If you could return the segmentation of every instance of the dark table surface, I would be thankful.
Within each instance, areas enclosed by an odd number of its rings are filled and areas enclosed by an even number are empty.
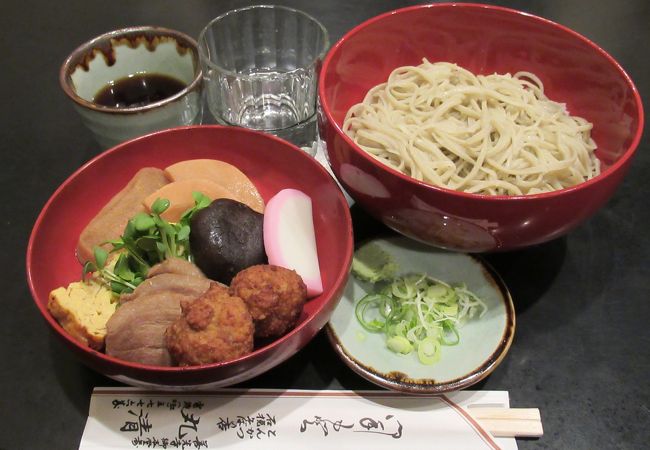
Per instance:
[[[50,333],[32,301],[25,281],[24,264],[26,244],[38,211],[59,184],[99,150],[58,85],[58,67],[71,50],[97,34],[131,25],[159,25],[181,30],[195,37],[210,19],[227,10],[253,3],[248,1],[135,1],[131,0],[50,2],[44,0],[4,1],[0,17],[0,31],[3,43],[1,80],[2,158],[0,162],[2,250],[0,256],[4,292],[0,317],[0,345],[3,367],[0,373],[0,449],[72,449],[79,445],[93,387],[118,385],[82,365]],[[623,449],[647,448],[650,431],[650,244],[646,231],[650,220],[649,202],[650,140],[646,132],[626,180],[605,208],[568,236],[528,250],[486,256],[511,288],[518,316],[516,336],[506,360],[475,389],[509,390],[512,407],[540,407],[546,435],[541,439],[519,441],[520,448]],[[649,60],[650,4],[647,0],[524,0],[498,2],[559,22],[590,38],[617,59],[636,83],[646,105],[650,105],[650,64]],[[314,389],[373,389],[372,385],[341,364],[323,333],[283,365],[245,384],[251,387]],[[332,43],[361,21],[389,10],[419,2],[391,0],[277,1],[301,9],[319,18],[330,32]],[[353,207],[357,235],[363,235],[377,224]]]

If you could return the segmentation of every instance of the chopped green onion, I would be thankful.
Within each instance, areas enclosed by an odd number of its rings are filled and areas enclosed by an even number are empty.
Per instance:
[[[413,351],[413,346],[409,340],[404,337],[399,335],[395,335],[387,339],[386,344],[389,349],[396,353],[408,354]]]
[[[417,352],[418,357],[421,363],[426,364],[432,364],[436,362],[440,359],[440,341],[432,337],[427,337],[422,341],[418,343]]]
[[[457,345],[460,341],[459,327],[465,320],[485,314],[487,307],[484,302],[464,285],[453,286],[424,274],[409,274],[395,278],[387,284],[379,284],[379,292],[366,295],[357,302],[354,313],[362,327],[371,332],[385,334],[387,347],[395,353],[408,354],[415,350],[421,364],[433,364],[440,359],[442,346]]]

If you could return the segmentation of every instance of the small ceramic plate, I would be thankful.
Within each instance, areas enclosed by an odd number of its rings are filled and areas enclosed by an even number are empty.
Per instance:
[[[373,240],[393,256],[400,268],[398,273],[423,272],[451,284],[463,282],[488,305],[488,310],[482,317],[470,319],[459,328],[460,342],[454,346],[443,346],[440,360],[431,366],[420,363],[415,353],[403,355],[392,352],[386,347],[384,334],[368,332],[360,325],[355,316],[355,303],[369,292],[370,285],[350,276],[343,295],[326,328],[329,339],[345,363],[361,376],[376,384],[389,389],[415,394],[434,394],[466,388],[478,382],[492,372],[504,358],[513,339],[515,328],[515,314],[511,297],[505,285],[495,272],[481,260],[471,256],[432,248],[403,237],[392,237]]]

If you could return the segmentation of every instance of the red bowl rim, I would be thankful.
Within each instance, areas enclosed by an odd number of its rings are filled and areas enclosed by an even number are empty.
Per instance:
[[[308,320],[303,322],[281,337],[241,357],[223,362],[188,367],[147,365],[122,360],[93,349],[80,343],[63,330],[56,320],[52,317],[47,308],[36,300],[37,296],[31,269],[32,265],[34,242],[44,219],[46,212],[55,199],[79,174],[109,154],[122,151],[136,141],[145,140],[157,135],[180,132],[193,129],[209,129],[226,130],[248,134],[255,134],[291,147],[296,151],[313,161],[317,165],[316,169],[320,171],[329,178],[333,178],[323,166],[295,145],[273,135],[250,129],[217,125],[192,125],[171,128],[155,132],[126,141],[95,156],[72,173],[54,192],[49,198],[39,213],[31,232],[26,251],[26,277],[32,298],[42,315],[54,330],[70,344],[83,352],[97,357],[106,362],[122,367],[143,372],[176,374],[189,372],[194,373],[207,372],[218,368],[232,365],[250,359],[254,359],[265,352],[283,343],[306,327],[311,320],[330,303],[332,295],[337,291],[336,286],[344,286],[347,279],[354,248],[353,239],[349,239],[345,252],[345,263],[333,282],[333,288],[330,295]],[[345,214],[344,228],[351,231],[348,235],[352,236],[352,223],[350,214]],[[337,188],[338,202],[348,205],[341,190]]]
[[[360,156],[373,164],[380,164],[383,170],[396,177],[423,188],[469,199],[493,202],[513,202],[525,199],[546,199],[556,197],[587,188],[614,174],[632,158],[640,142],[644,126],[644,112],[641,97],[635,85],[630,77],[616,60],[604,50],[588,38],[567,27],[547,19],[522,11],[505,7],[475,3],[455,3],[451,2],[409,6],[384,13],[364,21],[349,31],[333,45],[323,62],[318,85],[320,102],[322,109],[328,120],[334,127],[338,135]],[[469,193],[433,185],[413,178],[388,166],[379,163],[355,144],[334,119],[325,95],[325,76],[334,55],[345,42],[368,26],[391,16],[429,8],[434,9],[458,8],[476,10],[480,9],[493,10],[508,14],[522,16],[554,28],[568,34],[585,43],[595,51],[603,56],[620,74],[632,90],[638,114],[638,127],[631,143],[623,154],[617,161],[596,177],[576,185],[562,189],[543,193],[520,195],[488,195]]]

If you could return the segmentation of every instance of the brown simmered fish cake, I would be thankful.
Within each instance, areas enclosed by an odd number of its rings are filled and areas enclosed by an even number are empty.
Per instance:
[[[255,336],[260,337],[274,337],[281,336],[295,325],[301,313],[307,297],[306,287],[302,279],[295,271],[272,265],[256,265],[241,271],[233,279],[230,286],[230,293],[243,299],[249,309],[255,323]]]
[[[227,288],[214,282],[205,293],[193,301],[181,303],[182,311],[182,317],[171,324],[165,334],[167,348],[175,362],[182,366],[206,364],[230,360],[250,353],[253,349],[254,328],[252,318],[245,304],[241,298],[230,295]]]
[[[144,168],[139,170],[123,189],[112,198],[89,223],[80,234],[77,250],[77,258],[83,263],[93,259],[93,248],[107,241],[117,239],[123,232],[128,220],[140,212],[144,212],[145,208],[142,204],[143,199],[163,186],[170,182],[162,170],[157,168]],[[110,250],[110,246],[104,245],[105,250]]]

